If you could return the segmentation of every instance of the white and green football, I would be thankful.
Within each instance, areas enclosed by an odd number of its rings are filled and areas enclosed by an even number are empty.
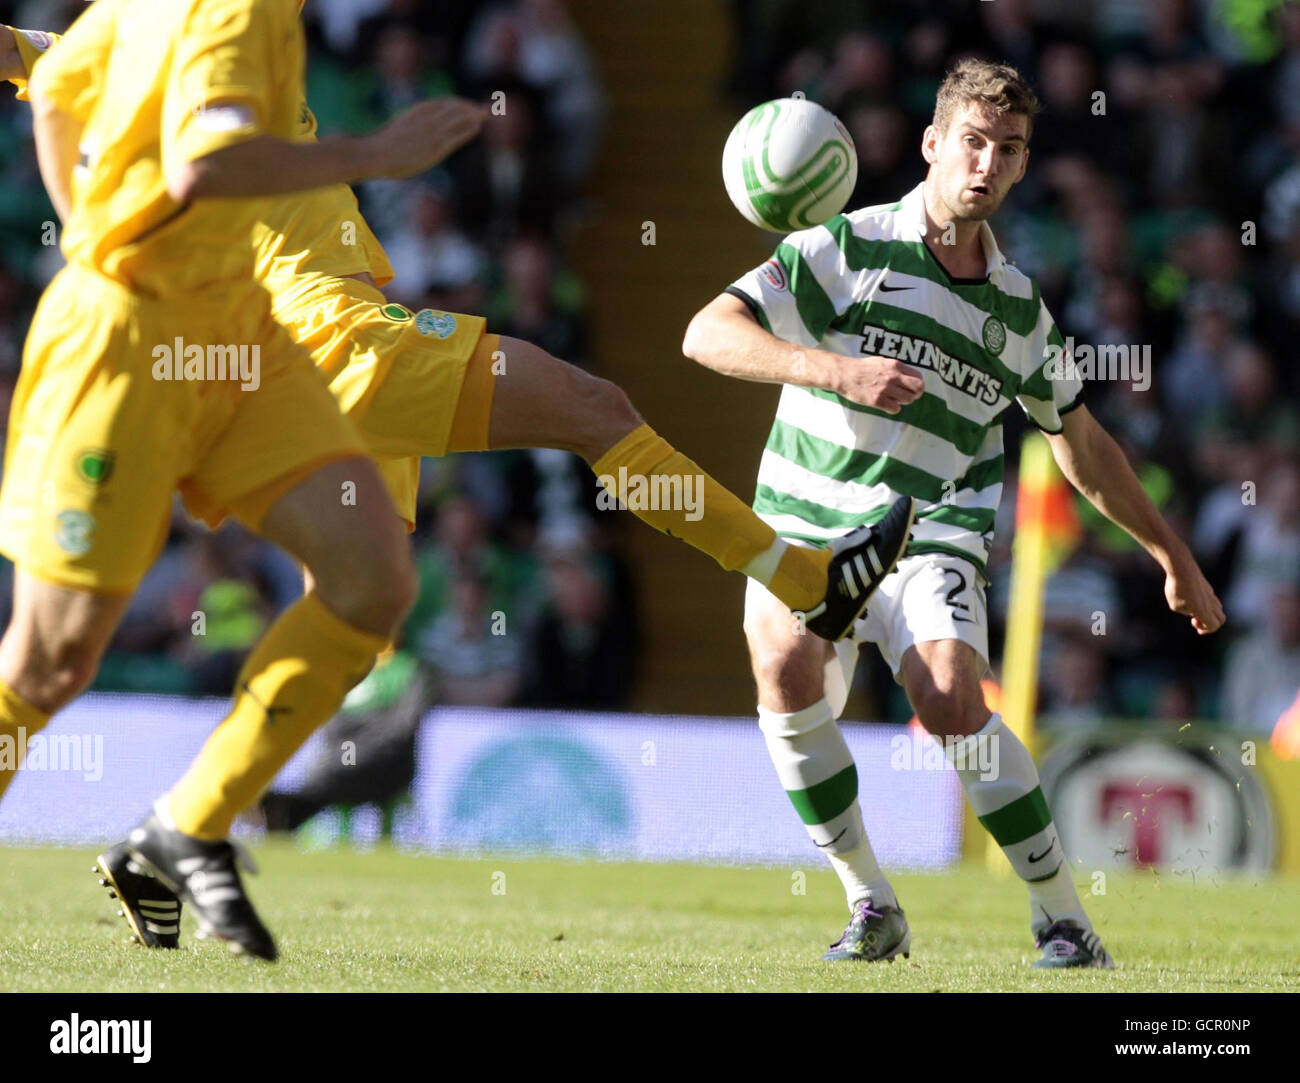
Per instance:
[[[730,200],[747,220],[764,229],[784,233],[819,225],[842,211],[856,184],[858,168],[857,156],[851,137],[842,123],[824,107],[802,98],[784,98],[765,102],[750,110],[732,129],[723,151],[723,178]]]

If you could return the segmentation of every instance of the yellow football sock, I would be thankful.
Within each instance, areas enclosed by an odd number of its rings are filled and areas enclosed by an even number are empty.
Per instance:
[[[829,553],[788,545],[735,495],[675,449],[646,424],[624,437],[591,466],[601,485],[633,513],[659,531],[682,540],[712,557],[727,571],[741,571],[763,583],[792,610],[813,608],[825,595]]]
[[[809,610],[824,599],[828,591],[828,571],[831,553],[825,549],[815,549],[794,545],[786,545],[775,572],[770,579],[764,581],[770,592],[793,610]]]
[[[177,831],[210,841],[225,838],[237,814],[252,804],[309,735],[337,712],[347,692],[362,679],[388,641],[386,637],[363,633],[335,615],[311,592],[284,612],[261,639],[239,673],[233,710],[207,740],[193,764],[163,802]]]
[[[21,766],[19,756],[28,739],[47,725],[51,717],[30,704],[10,688],[4,681],[0,680],[0,800]]]

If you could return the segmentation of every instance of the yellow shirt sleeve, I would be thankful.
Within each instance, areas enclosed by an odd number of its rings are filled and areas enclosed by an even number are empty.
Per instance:
[[[66,112],[84,121],[88,116],[100,92],[114,44],[118,10],[122,0],[98,0],[87,7],[65,35],[18,31],[19,49],[27,68],[29,82],[38,81],[42,93]],[[33,34],[50,41],[45,50],[39,50],[29,36]],[[23,47],[24,37],[32,47],[30,55]],[[24,99],[28,96],[23,87],[17,97]],[[57,51],[49,48],[57,42]]]
[[[162,156],[165,171],[170,161],[194,161],[223,148],[266,134],[291,138],[302,97],[304,49],[295,0],[205,0],[194,8],[176,50],[162,126]]]
[[[12,34],[23,68],[23,75],[12,77],[9,81],[17,87],[17,99],[28,100],[28,80],[36,63],[54,43],[60,40],[60,35],[41,31],[31,31],[0,24],[0,28],[7,30]]]

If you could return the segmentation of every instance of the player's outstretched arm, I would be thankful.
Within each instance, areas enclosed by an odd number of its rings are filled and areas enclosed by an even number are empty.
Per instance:
[[[1113,522],[1125,529],[1159,564],[1166,574],[1165,597],[1171,610],[1189,617],[1198,634],[1209,634],[1221,627],[1225,619],[1223,607],[1187,546],[1177,537],[1148,497],[1119,445],[1097,422],[1083,405],[1062,416],[1063,432],[1047,435],[1055,458],[1068,481]]]
[[[721,374],[757,382],[790,384],[830,391],[856,402],[894,414],[921,395],[924,388],[924,380],[906,365],[887,358],[849,358],[827,351],[799,346],[773,335],[760,326],[749,307],[736,295],[725,292],[696,314],[687,327],[682,347],[684,355]]]
[[[486,107],[460,98],[443,98],[417,104],[368,137],[331,137],[315,143],[296,143],[269,136],[258,136],[220,149],[193,161],[177,163],[167,174],[168,193],[179,203],[205,198],[245,198],[280,195],[338,184],[351,184],[382,177],[397,178],[411,177],[440,163],[478,134],[487,115]],[[221,110],[222,103],[216,102],[208,110]]]

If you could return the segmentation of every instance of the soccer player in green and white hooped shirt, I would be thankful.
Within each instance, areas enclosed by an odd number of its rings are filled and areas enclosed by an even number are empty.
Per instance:
[[[1154,509],[1119,448],[1082,403],[1082,386],[1065,365],[1047,367],[1049,346],[1065,344],[1034,283],[1004,259],[986,222],[1025,172],[1037,98],[1013,68],[967,59],[945,78],[920,149],[930,169],[923,183],[895,204],[860,209],[787,237],[771,260],[741,278],[693,318],[682,346],[687,356],[724,375],[785,385],[761,464],[755,509],[785,537],[818,544],[880,517],[900,493],[916,498],[914,536],[896,570],[882,581],[858,625],[858,639],[877,644],[927,731],[945,741],[971,806],[1027,885],[1039,966],[1111,966],[1079,899],[1031,758],[1021,741],[984,704],[979,681],[988,668],[984,567],[1003,479],[1002,413],[1014,399],[1046,436],[1066,478],[1110,519],[1127,530],[1164,569],[1166,602],[1205,635],[1224,623],[1222,607],[1188,549]],[[758,690],[759,724],[781,783],[845,887],[852,919],[826,959],[888,959],[910,950],[910,931],[890,883],[879,868],[863,826],[854,763],[835,720],[842,711],[857,649],[802,635],[790,612],[762,588],[750,584],[744,624]],[[986,741],[998,770],[981,772],[971,743]]]

